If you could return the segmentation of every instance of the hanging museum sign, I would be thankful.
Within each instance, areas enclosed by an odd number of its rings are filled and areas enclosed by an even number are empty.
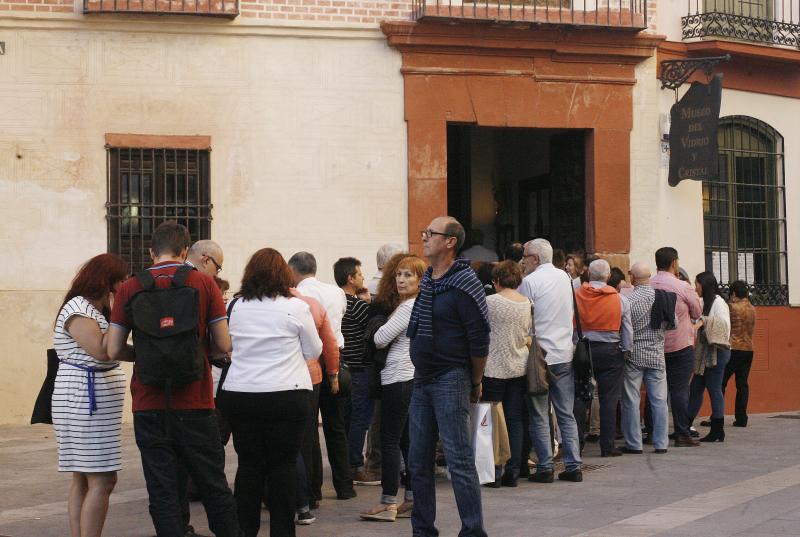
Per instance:
[[[669,167],[669,186],[675,186],[682,181],[688,179],[700,181],[706,179],[715,179],[718,174],[718,145],[717,132],[721,101],[722,75],[715,75],[709,84],[693,82],[687,93],[672,107],[669,137],[670,154]]]

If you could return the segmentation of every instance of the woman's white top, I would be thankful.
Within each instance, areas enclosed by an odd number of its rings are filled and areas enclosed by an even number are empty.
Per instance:
[[[530,332],[532,323],[531,303],[527,300],[520,302],[509,299],[499,294],[494,294],[486,298],[490,328],[490,343],[484,375],[491,378],[504,379],[517,378],[525,375],[528,355],[528,348],[526,344],[526,339]]]
[[[312,390],[311,378],[305,360],[317,359],[322,351],[322,344],[308,305],[300,299],[280,296],[274,299],[266,298],[258,300],[237,300],[232,309],[229,322],[233,349],[230,368],[222,388],[227,391],[259,393],[293,390]]]
[[[729,341],[731,328],[730,311],[728,304],[721,296],[717,295],[716,296],[708,315],[703,317],[704,323],[708,323],[711,318],[715,326],[714,330],[722,338]],[[702,306],[703,302],[701,297],[700,301]]]
[[[387,323],[378,329],[374,336],[374,341],[377,347],[381,349],[391,345],[387,357],[386,365],[381,371],[381,384],[384,385],[412,380],[414,375],[414,367],[410,357],[410,340],[406,335],[415,298],[411,298],[402,302],[391,315]]]

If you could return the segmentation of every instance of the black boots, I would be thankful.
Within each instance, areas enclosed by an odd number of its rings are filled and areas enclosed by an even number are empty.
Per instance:
[[[711,417],[711,429],[710,433],[706,436],[700,439],[701,442],[724,442],[725,437],[724,426],[724,418],[715,418]]]

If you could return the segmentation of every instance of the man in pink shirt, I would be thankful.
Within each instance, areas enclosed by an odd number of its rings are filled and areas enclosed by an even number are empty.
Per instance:
[[[692,323],[701,317],[702,311],[698,296],[690,284],[679,279],[679,260],[677,251],[670,247],[663,247],[656,251],[655,258],[658,274],[650,279],[652,288],[676,293],[677,298],[675,311],[678,323],[676,329],[665,333],[665,342],[664,347],[668,387],[674,423],[676,447],[698,446],[700,442],[695,438],[691,437],[689,429],[690,425],[687,409],[690,383],[694,365],[694,343],[695,331]]]

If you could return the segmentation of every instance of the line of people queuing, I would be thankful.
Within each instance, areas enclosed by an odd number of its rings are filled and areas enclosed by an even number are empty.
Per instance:
[[[314,255],[299,251],[287,261],[274,248],[259,249],[248,261],[238,290],[226,305],[222,247],[209,240],[191,244],[188,229],[172,221],[161,224],[152,234],[152,267],[130,278],[124,260],[112,254],[99,254],[81,267],[62,303],[54,326],[54,346],[60,362],[51,403],[61,471],[73,473],[68,502],[71,537],[100,536],[121,461],[121,422],[126,378],[118,363],[135,361],[131,384],[135,439],[140,452],[153,524],[159,537],[192,536],[188,504],[193,493],[203,501],[211,531],[219,537],[258,535],[263,504],[269,507],[270,536],[295,536],[295,524],[310,524],[322,495],[322,461],[318,425],[320,415],[336,498],[355,498],[354,483],[382,486],[375,506],[359,514],[363,520],[393,521],[410,517],[413,536],[435,536],[437,458],[446,462],[462,524],[459,536],[485,536],[469,406],[480,401],[502,404],[511,457],[496,462],[496,486],[513,486],[528,473],[528,444],[537,459],[530,482],[553,483],[555,438],[565,463],[559,481],[582,482],[582,449],[590,434],[590,403],[597,392],[601,457],[643,453],[643,443],[652,443],[657,454],[668,451],[668,398],[674,422],[675,447],[699,445],[692,424],[708,390],[712,406],[711,431],[702,441],[724,441],[724,386],[735,371],[737,388],[736,425],[747,426],[747,376],[752,358],[753,311],[744,282],[732,283],[730,306],[721,296],[713,273],[699,273],[693,287],[680,279],[678,252],[666,247],[655,252],[656,275],[642,262],[630,266],[630,285],[600,258],[585,266],[581,255],[562,256],[543,238],[512,246],[502,262],[475,267],[457,254],[464,246],[465,230],[453,217],[438,217],[421,233],[424,260],[392,243],[377,253],[378,274],[366,282],[359,259],[344,256],[333,265],[336,286],[318,280]],[[549,390],[531,395],[525,376],[534,344],[545,358]],[[572,360],[579,334],[590,342],[594,379],[576,378]],[[231,435],[238,460],[233,493],[224,475],[225,445]],[[647,438],[642,438],[639,395],[642,381],[647,386]],[[197,336],[196,348],[186,342],[163,355],[170,342],[191,332]],[[196,372],[173,357],[201,358]],[[618,405],[624,439],[621,449],[616,446]],[[163,354],[155,369],[150,354]]]

